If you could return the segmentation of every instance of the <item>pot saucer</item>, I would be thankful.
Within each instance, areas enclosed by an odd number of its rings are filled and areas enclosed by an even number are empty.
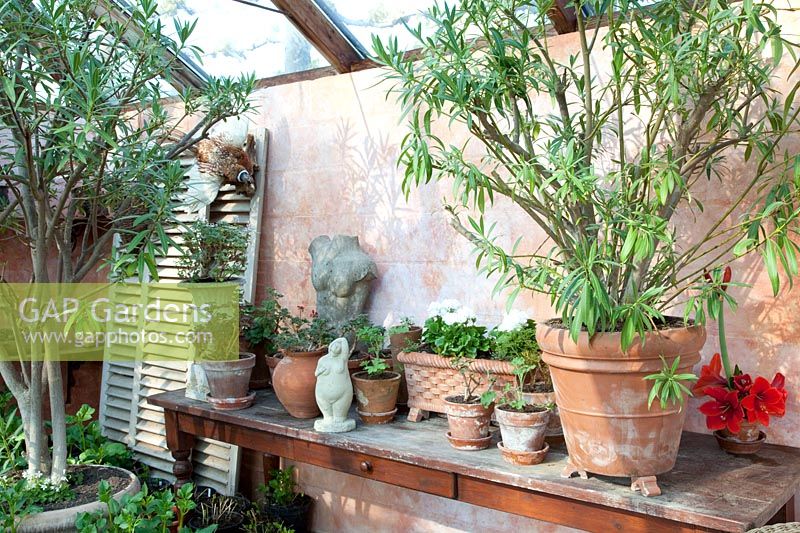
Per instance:
[[[750,455],[758,452],[766,439],[766,435],[763,431],[759,431],[759,438],[754,441],[747,442],[723,435],[722,430],[718,430],[713,432],[721,449],[728,453],[735,455]]]
[[[211,396],[207,396],[207,401],[217,410],[225,410],[230,411],[244,409],[249,407],[253,404],[256,394],[253,390],[248,395],[238,398],[229,398],[219,399]]]
[[[497,443],[497,445],[504,460],[509,463],[513,464],[526,466],[540,464],[545,458],[549,450],[549,446],[546,442],[543,449],[536,451],[515,451],[504,447],[502,441]]]
[[[449,430],[446,434],[448,440],[453,447],[460,450],[471,451],[483,450],[490,446],[492,438],[491,434],[486,437],[477,439],[470,439],[458,438],[451,436]]]
[[[391,421],[394,417],[397,412],[397,408],[390,411],[379,413],[363,412],[357,409],[357,413],[364,423],[372,425],[385,424]]]

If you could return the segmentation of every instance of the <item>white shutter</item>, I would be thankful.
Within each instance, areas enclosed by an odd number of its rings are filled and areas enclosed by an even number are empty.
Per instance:
[[[146,400],[148,395],[185,388],[187,366],[186,358],[173,361],[162,360],[156,361],[144,356],[149,353],[162,353],[163,346],[140,343],[135,349],[124,345],[107,347],[103,369],[100,404],[100,423],[104,433],[111,439],[122,442],[133,448],[137,459],[149,466],[154,476],[173,479],[172,470],[173,461],[166,445],[163,409],[148,404]],[[259,168],[255,173],[256,191],[253,198],[237,194],[233,186],[223,184],[216,199],[203,214],[178,213],[178,218],[186,222],[200,218],[216,222],[223,221],[251,227],[251,234],[244,290],[245,300],[253,301],[257,269],[259,237],[259,223],[266,185],[265,172],[267,162],[268,132],[263,129],[255,144],[255,162]],[[198,439],[192,456],[195,482],[231,494],[236,491],[240,453],[238,447],[208,439]],[[158,260],[160,283],[179,282],[177,267],[178,251],[173,249],[165,257]],[[186,171],[193,163],[193,158],[185,158],[181,162]],[[132,297],[121,290],[111,298],[123,299]],[[174,229],[171,234],[179,243],[181,237],[178,229]],[[143,303],[155,295],[143,294]],[[162,301],[170,298],[162,291]]]

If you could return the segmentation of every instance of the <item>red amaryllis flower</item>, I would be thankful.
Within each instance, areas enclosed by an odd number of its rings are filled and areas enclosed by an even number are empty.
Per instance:
[[[785,377],[780,373],[776,373],[771,385],[781,393],[783,397],[784,411],[785,413],[785,403],[788,397],[788,391],[786,391],[784,387],[785,383]],[[783,416],[783,413],[777,416]]]
[[[708,429],[713,430],[728,429],[731,433],[736,434],[740,431],[742,422],[744,418],[744,412],[739,400],[737,391],[730,391],[720,387],[709,386],[704,389],[705,394],[713,398],[713,400],[707,402],[700,406],[699,411],[705,415]]]
[[[721,375],[722,369],[721,354],[715,353],[710,361],[709,365],[704,365],[701,370],[701,375],[695,384],[692,389],[693,394],[700,396],[706,394],[705,389],[711,386],[722,387],[727,388],[728,384],[726,379]]]
[[[770,415],[781,416],[785,413],[785,404],[786,398],[779,390],[771,385],[767,380],[762,377],[757,377],[750,390],[749,394],[741,401],[741,405],[745,410],[747,415],[748,421],[760,423],[765,426],[769,426]]]
[[[741,393],[747,394],[752,385],[752,377],[748,374],[739,374],[734,376],[732,380],[735,389]]]

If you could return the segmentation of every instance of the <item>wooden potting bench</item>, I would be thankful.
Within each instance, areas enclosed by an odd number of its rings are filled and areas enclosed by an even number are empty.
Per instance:
[[[358,425],[355,431],[341,434],[323,434],[313,431],[313,420],[300,420],[290,417],[270,391],[259,391],[254,406],[241,411],[215,411],[209,404],[185,398],[183,390],[152,395],[148,402],[164,409],[168,446],[175,460],[174,471],[178,485],[191,481],[192,474],[191,452],[196,437],[209,437],[267,454],[275,461],[280,457],[480,506],[590,531],[658,532],[663,531],[744,531],[764,524],[777,514],[786,522],[794,519],[794,495],[800,486],[800,449],[766,444],[756,456],[735,457],[722,452],[712,436],[684,432],[677,464],[671,472],[658,477],[663,495],[648,498],[630,490],[630,481],[595,477],[565,479],[560,476],[567,462],[566,448],[553,445],[544,464],[531,467],[516,467],[503,461],[496,446],[480,452],[456,451],[445,439],[446,421],[437,417],[420,423],[409,423],[402,417],[383,427]]]

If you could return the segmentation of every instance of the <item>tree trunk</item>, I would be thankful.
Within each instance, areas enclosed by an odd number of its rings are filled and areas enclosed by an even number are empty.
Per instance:
[[[58,484],[66,480],[67,450],[65,412],[65,405],[62,384],[61,366],[59,361],[48,358],[46,365],[49,382],[49,392],[53,447],[50,477],[52,483]]]

